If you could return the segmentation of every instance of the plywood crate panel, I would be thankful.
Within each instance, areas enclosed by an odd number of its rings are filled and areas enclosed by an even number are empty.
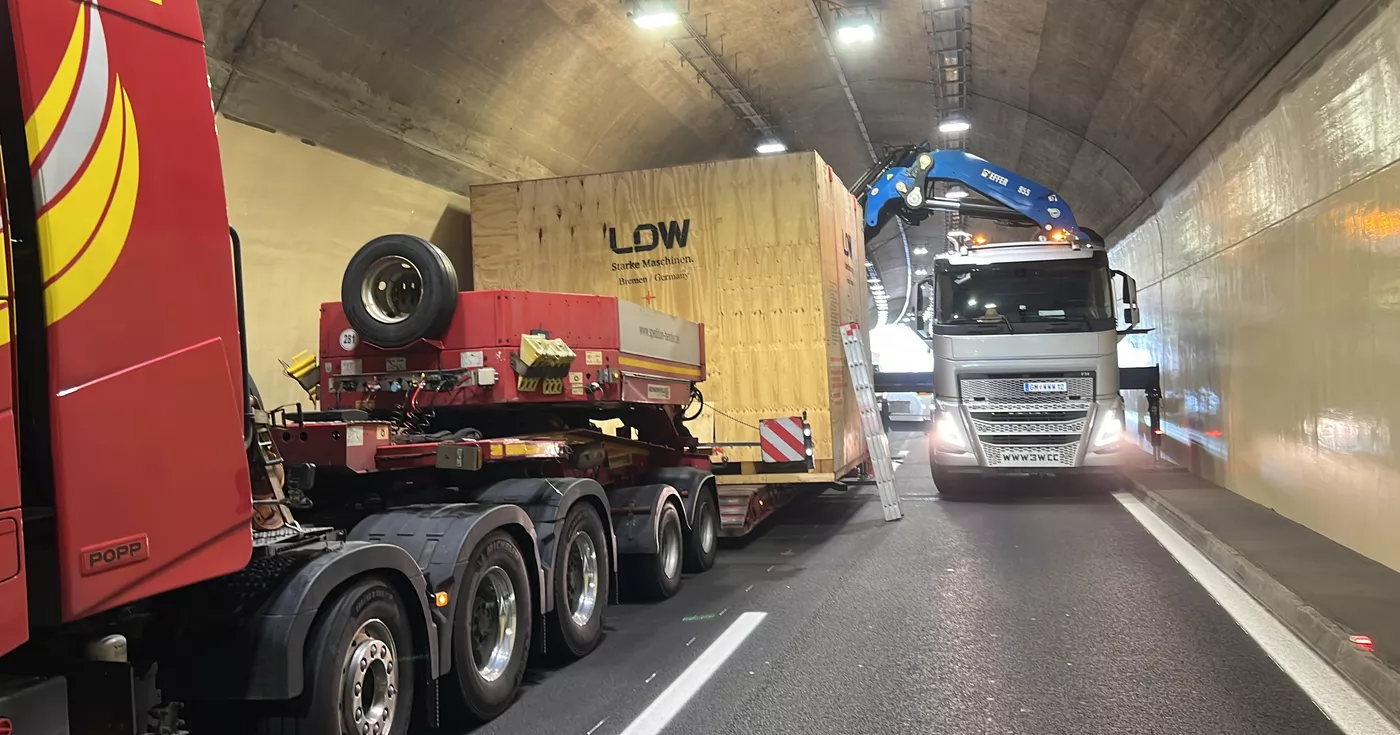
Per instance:
[[[701,387],[708,407],[689,427],[704,443],[757,443],[760,419],[808,414],[819,472],[840,472],[858,463],[862,450],[858,413],[847,375],[838,326],[862,319],[867,310],[863,231],[858,210],[841,182],[814,152],[772,157],[472,187],[474,288],[505,288],[612,295],[705,324],[709,377]],[[760,454],[756,447],[725,447],[731,461],[759,462]]]

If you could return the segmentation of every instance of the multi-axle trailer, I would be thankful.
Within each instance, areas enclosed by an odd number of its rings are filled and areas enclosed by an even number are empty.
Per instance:
[[[684,428],[681,416],[705,370],[703,327],[614,298],[514,291],[458,292],[450,265],[433,246],[417,238],[389,235],[369,243],[346,269],[344,302],[322,306],[320,360],[299,362],[292,372],[320,398],[321,408],[260,406],[250,379],[247,442],[252,481],[247,565],[227,575],[143,599],[51,630],[33,629],[33,640],[0,659],[5,671],[27,674],[0,688],[0,713],[20,732],[147,732],[147,716],[202,718],[272,728],[293,723],[323,732],[402,733],[411,719],[432,727],[448,721],[490,719],[510,705],[531,655],[567,659],[586,655],[599,643],[603,611],[618,597],[664,599],[680,589],[682,571],[703,572],[714,564],[720,522],[710,462]],[[128,535],[83,562],[91,574],[146,568],[154,548],[147,535]]]

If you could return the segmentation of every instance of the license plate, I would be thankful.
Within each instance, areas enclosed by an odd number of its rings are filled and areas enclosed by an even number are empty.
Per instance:
[[[1024,393],[1067,393],[1068,390],[1066,381],[1038,381],[1024,383]]]
[[[1036,450],[1029,451],[1016,451],[1002,452],[1002,463],[1023,466],[1054,465],[1060,464],[1057,452]]]

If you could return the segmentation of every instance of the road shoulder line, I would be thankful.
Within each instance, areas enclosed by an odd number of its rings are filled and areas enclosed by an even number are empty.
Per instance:
[[[1211,557],[1190,535],[1173,526],[1171,514],[1160,511],[1137,494],[1118,492],[1114,497],[1186,570],[1265,652],[1346,735],[1395,734],[1400,730],[1375,701],[1289,627],[1271,608]],[[1200,528],[1202,534],[1215,538]]]

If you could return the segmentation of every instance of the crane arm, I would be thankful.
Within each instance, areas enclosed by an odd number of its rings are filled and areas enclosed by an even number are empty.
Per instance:
[[[965,216],[999,221],[1015,225],[1035,226],[1044,232],[1063,230],[1069,238],[1102,246],[1103,239],[1092,231],[1081,227],[1069,207],[1055,192],[1040,184],[971,154],[954,150],[929,150],[924,146],[904,146],[890,151],[858,180],[852,191],[864,205],[867,240],[881,229],[892,213],[915,225],[933,211],[959,212]],[[987,202],[973,202],[928,196],[930,180],[957,183],[985,197]]]

